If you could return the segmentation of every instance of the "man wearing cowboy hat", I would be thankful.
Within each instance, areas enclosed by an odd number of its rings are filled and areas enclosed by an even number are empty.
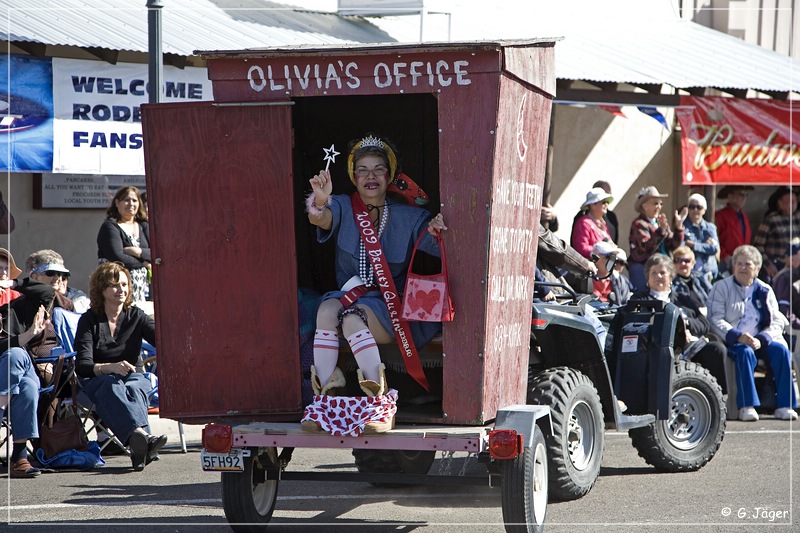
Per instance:
[[[649,257],[658,252],[667,254],[681,244],[684,238],[683,229],[683,224],[688,215],[688,210],[685,206],[680,212],[676,210],[674,214],[672,227],[662,211],[663,199],[669,195],[660,193],[655,186],[646,186],[639,190],[635,204],[635,209],[641,214],[632,222],[629,236],[630,252],[628,267],[631,281],[637,290],[643,290],[647,286],[645,276],[644,266]]]
[[[718,191],[717,198],[727,200],[727,205],[715,212],[715,219],[720,245],[721,271],[729,271],[731,256],[736,248],[744,244],[750,244],[751,238],[751,228],[749,220],[743,209],[749,192],[755,189],[751,186],[727,185]]]
[[[16,265],[13,257],[9,251],[4,248],[0,248],[0,305],[4,305],[19,297],[20,293],[13,289],[16,278],[22,273]]]

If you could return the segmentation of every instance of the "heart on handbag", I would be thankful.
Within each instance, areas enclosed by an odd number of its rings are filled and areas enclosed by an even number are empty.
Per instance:
[[[439,302],[441,297],[441,291],[438,289],[433,289],[427,292],[419,289],[418,291],[409,295],[409,303],[411,308],[415,310],[421,308],[428,314],[432,313]]]

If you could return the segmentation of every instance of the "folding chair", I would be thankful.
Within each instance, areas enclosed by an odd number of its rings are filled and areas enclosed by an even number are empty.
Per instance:
[[[148,394],[148,398],[152,399],[158,393],[157,362],[156,351],[155,347],[143,340],[142,347],[142,371],[146,374],[152,374],[155,378],[155,385]],[[187,449],[183,423],[178,421],[178,427],[182,453],[187,453]]]
[[[52,315],[52,319],[56,334],[65,349],[69,351],[73,350],[77,324],[80,314],[72,312],[59,308],[54,308]],[[111,437],[101,445],[101,452],[112,441],[121,448],[126,449],[124,445],[102,422],[100,418],[95,415],[91,408],[93,404],[86,395],[79,391],[78,398],[79,408],[85,412],[85,422],[92,422],[87,432],[94,430],[107,433]],[[156,351],[155,347],[143,340],[142,347],[142,365],[137,365],[137,371],[156,373]],[[186,453],[187,449],[183,424],[178,421],[178,427],[182,452]],[[159,393],[156,385],[148,393],[148,398],[152,398],[154,394]]]
[[[100,446],[101,454],[112,442],[127,453],[127,448],[102,421],[95,411],[93,403],[79,386],[76,406],[87,434],[94,430],[98,436],[104,433],[109,437]],[[63,349],[71,354],[74,360],[76,354],[74,347],[75,335],[80,314],[61,308],[54,308],[51,315],[51,319],[58,339]],[[72,398],[65,398],[62,405],[69,407],[72,402]],[[80,384],[79,380],[75,377],[76,383]]]
[[[66,353],[63,348],[53,348],[49,356],[37,358],[34,363],[38,365],[48,363],[53,365],[53,374],[49,377],[45,376],[37,367],[36,372],[40,381],[37,417],[37,422],[40,426],[47,416],[49,407],[53,401],[61,397],[75,378],[75,353]],[[11,443],[12,429],[8,415],[9,408],[7,406],[0,426],[5,433],[0,440],[0,447],[5,446],[6,450],[3,461],[6,465],[10,464]],[[29,453],[33,453],[33,447],[38,447],[38,442],[33,440],[33,444],[29,442]],[[52,416],[58,419],[62,414],[53,411]]]

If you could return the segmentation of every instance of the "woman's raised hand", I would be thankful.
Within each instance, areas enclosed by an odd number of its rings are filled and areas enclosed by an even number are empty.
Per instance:
[[[429,222],[428,231],[430,234],[436,236],[439,232],[443,230],[447,230],[447,227],[444,223],[443,216],[440,212]]]
[[[323,170],[318,174],[310,179],[309,182],[316,197],[315,200],[316,207],[321,207],[325,205],[332,191],[332,182],[329,171]]]
[[[676,232],[682,228],[684,222],[688,216],[688,207],[684,206],[680,211],[675,210],[674,215],[674,225]]]

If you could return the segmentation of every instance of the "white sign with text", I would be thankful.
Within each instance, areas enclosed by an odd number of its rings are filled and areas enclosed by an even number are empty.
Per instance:
[[[53,58],[54,140],[53,171],[68,173],[139,175],[144,173],[144,162],[140,104],[149,102],[148,65],[124,63],[114,65],[98,61]],[[162,93],[164,102],[213,100],[212,86],[205,68],[189,67],[182,69],[165,65],[163,72],[164,85]]]
[[[134,186],[144,192],[145,186],[145,177],[141,175],[89,175],[67,174],[42,174],[41,208],[81,208],[85,209],[108,208],[114,195],[119,188],[125,186]]]

